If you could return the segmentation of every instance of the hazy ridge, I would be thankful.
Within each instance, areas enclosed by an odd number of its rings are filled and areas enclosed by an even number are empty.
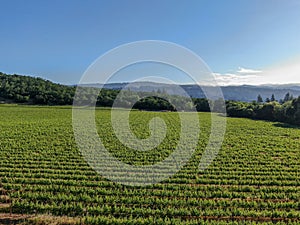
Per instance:
[[[277,85],[267,84],[265,85],[255,85],[257,86],[250,85],[228,86],[222,86],[220,87],[226,100],[230,100],[243,101],[249,102],[257,99],[257,97],[260,93],[263,99],[270,98],[273,93],[277,100],[283,99],[288,92],[295,97],[300,96],[300,84],[287,84]],[[149,82],[138,82],[133,85],[130,85],[130,90],[139,92],[140,91],[150,92],[153,91],[163,91],[169,94],[185,95],[183,93],[174,92],[174,90],[179,90],[174,88],[174,84],[169,84]],[[206,97],[199,85],[188,84],[180,85],[185,92],[192,97],[197,98],[204,98]],[[103,86],[104,88],[118,90],[125,88],[127,90],[126,86],[130,83],[110,83],[105,85],[97,84],[90,84],[88,85],[96,87]],[[201,86],[208,90],[211,89],[215,89],[215,87],[207,86]]]

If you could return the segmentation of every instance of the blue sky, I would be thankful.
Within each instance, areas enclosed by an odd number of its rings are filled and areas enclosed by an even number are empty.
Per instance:
[[[0,18],[0,71],[7,73],[13,73],[39,76],[59,83],[72,84],[77,83],[88,66],[98,57],[113,48],[125,43],[142,40],[160,40],[173,42],[186,47],[198,54],[208,65],[215,74],[220,84],[232,84],[287,83],[300,82],[300,0],[236,0],[178,1],[118,0],[96,1],[58,0],[44,1],[2,0]]]

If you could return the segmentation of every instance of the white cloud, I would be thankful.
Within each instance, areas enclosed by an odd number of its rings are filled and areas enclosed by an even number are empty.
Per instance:
[[[214,73],[214,76],[217,83],[222,86],[231,85],[236,85],[249,84],[253,84],[259,77],[256,75],[248,75],[232,74],[228,74],[230,73],[224,74]]]
[[[259,80],[261,79],[260,73],[264,72],[260,70],[248,69],[240,67],[239,67],[237,71],[234,73],[227,73],[223,74],[219,73],[214,73],[214,76],[216,81],[220,86],[233,85],[254,84]]]
[[[214,82],[207,80],[200,83],[204,85],[209,85],[217,83],[217,84],[221,86],[236,85],[251,85],[274,84],[287,84],[296,83],[300,84],[300,57],[288,61],[282,62],[272,66],[261,69],[254,69],[239,67],[237,71],[229,73],[213,73],[216,82]]]
[[[242,74],[258,74],[263,72],[260,70],[249,69],[247,68],[239,67],[238,71],[237,72],[237,73]]]

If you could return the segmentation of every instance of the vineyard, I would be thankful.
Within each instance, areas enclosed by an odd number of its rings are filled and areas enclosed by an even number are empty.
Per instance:
[[[35,217],[41,214],[57,218],[65,216],[76,218],[71,224],[258,224],[263,223],[300,224],[300,128],[279,123],[237,118],[227,118],[227,130],[221,150],[212,164],[203,172],[198,171],[199,161],[207,143],[210,132],[210,113],[198,113],[201,129],[198,146],[189,163],[174,176],[161,183],[143,187],[133,187],[115,183],[106,179],[98,174],[85,162],[76,145],[72,125],[72,107],[49,107],[6,105],[0,105],[0,225],[2,215],[28,215]],[[126,163],[134,165],[153,164],[166,158],[176,147],[180,134],[180,124],[177,112],[156,112],[132,111],[130,115],[130,124],[134,134],[140,138],[146,138],[150,135],[147,123],[156,115],[164,119],[168,128],[165,140],[154,150],[143,152],[134,151],[122,145],[117,139],[111,126],[110,109],[98,108],[96,112],[96,122],[99,136],[112,155]]]

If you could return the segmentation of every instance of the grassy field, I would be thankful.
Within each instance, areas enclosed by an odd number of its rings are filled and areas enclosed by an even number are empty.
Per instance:
[[[300,195],[300,128],[291,127],[284,124],[235,118],[227,118],[227,130],[222,148],[214,162],[203,172],[198,172],[197,168],[201,154],[206,146],[210,128],[210,113],[199,113],[201,132],[197,149],[190,162],[176,175],[162,183],[144,187],[132,187],[114,183],[98,175],[84,160],[76,146],[72,126],[72,107],[45,107],[0,105],[0,223],[10,221],[5,217],[31,217],[30,224],[34,221],[59,221],[63,224],[219,224],[231,224],[281,223],[300,224]],[[155,151],[137,153],[123,146],[116,139],[110,125],[110,111],[106,109],[97,109],[96,114],[99,135],[106,146],[114,156],[127,163],[137,165],[157,162],[168,156],[176,146],[179,136],[178,132],[180,127],[177,112],[145,112],[135,111],[131,112],[132,129],[137,136],[144,138],[150,136],[146,124],[151,118],[158,115],[165,120],[168,127],[167,137]]]

